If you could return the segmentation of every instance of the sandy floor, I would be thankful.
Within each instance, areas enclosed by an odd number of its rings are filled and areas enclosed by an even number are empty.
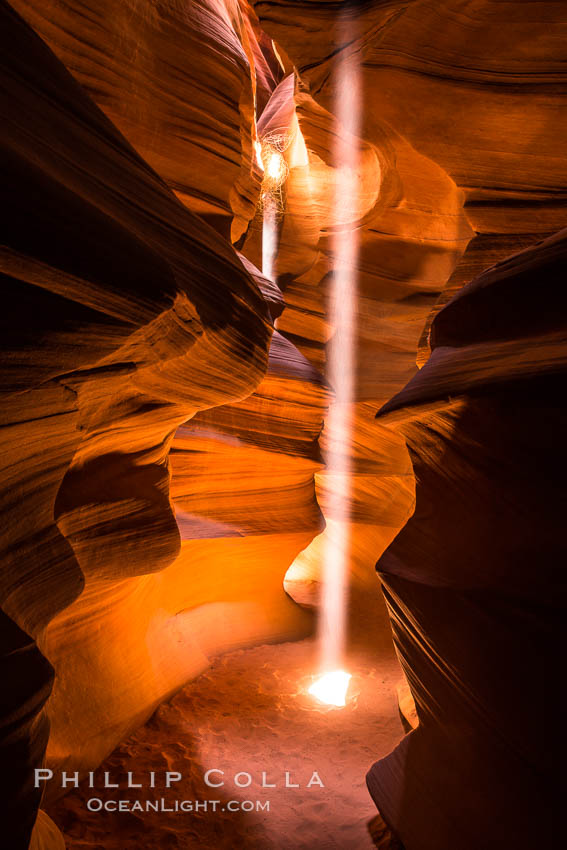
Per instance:
[[[365,772],[372,762],[389,751],[403,735],[394,688],[400,676],[382,611],[374,606],[371,614],[359,616],[348,660],[348,670],[353,674],[347,707],[338,710],[320,706],[305,691],[316,668],[316,648],[314,640],[258,647],[229,653],[216,660],[206,672],[158,709],[153,718],[110,756],[96,773],[96,790],[85,788],[70,793],[47,811],[65,833],[68,849],[113,850],[203,848],[213,850],[298,850],[317,847],[321,850],[363,850],[374,847],[366,827],[376,812],[365,786]],[[163,800],[170,809],[178,801],[218,801],[197,812],[88,812],[87,801],[93,797],[105,800]],[[143,789],[100,789],[104,771],[110,771],[110,780],[126,785],[127,771],[133,771],[133,782],[145,782]],[[183,780],[165,789],[162,775],[168,770],[183,773]],[[210,788],[204,782],[205,771],[215,768],[225,772],[211,774],[211,781],[225,780],[224,787]],[[269,802],[269,810],[231,811],[245,800],[245,809]],[[323,785],[306,786],[315,770]],[[238,788],[233,777],[242,772],[237,781],[247,784],[249,773],[253,782],[247,787]],[[151,770],[156,771],[156,788],[147,787]],[[261,788],[263,771],[266,783],[276,784],[276,788]],[[287,770],[289,783],[301,786],[285,788]]]

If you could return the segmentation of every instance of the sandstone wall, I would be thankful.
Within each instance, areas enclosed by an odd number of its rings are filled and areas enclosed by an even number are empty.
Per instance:
[[[316,373],[287,342],[270,344],[273,327],[269,309],[281,297],[269,283],[263,298],[261,276],[238,256],[223,236],[187,209],[172,190],[172,174],[158,175],[128,142],[52,52],[10,7],[3,3],[3,177],[10,203],[2,261],[7,309],[3,315],[3,478],[2,665],[15,687],[3,696],[3,753],[18,766],[18,773],[3,776],[8,814],[2,821],[12,849],[27,846],[39,798],[31,783],[31,769],[41,764],[47,741],[45,705],[55,673],[55,687],[47,709],[52,722],[47,763],[85,768],[94,765],[163,699],[207,663],[207,653],[242,643],[304,633],[310,621],[285,595],[281,584],[286,567],[322,524],[314,496],[313,471],[319,464],[316,443],[326,392]],[[248,419],[259,429],[260,452],[273,452],[285,432],[280,481],[290,488],[289,506],[300,507],[297,519],[278,529],[281,512],[259,529],[242,524],[226,536],[210,530],[215,521],[177,523],[169,493],[171,444],[178,426],[200,410],[247,398],[262,379],[270,362],[270,373],[255,399],[226,416],[224,426],[245,449],[253,444]],[[257,577],[267,588],[257,592],[252,575],[245,579],[240,569],[251,560],[255,552]],[[34,841],[59,841],[44,817]],[[224,476],[229,491],[243,468],[234,463]],[[269,531],[277,534],[278,558],[270,567]],[[226,580],[215,592],[211,557]],[[246,534],[253,538],[247,554],[236,546]],[[197,482],[203,466],[189,464],[189,475]],[[221,466],[210,456],[211,486]],[[198,437],[190,460],[206,453]],[[231,178],[217,173],[217,180],[231,193]],[[253,113],[245,124],[249,139],[255,134]],[[253,197],[255,175],[249,170],[248,188]],[[199,162],[192,161],[191,173],[200,176]],[[293,414],[281,414],[287,399]],[[236,622],[246,624],[232,634]]]
[[[378,417],[407,438],[417,483],[415,514],[377,564],[391,616],[396,644],[416,702],[419,725],[390,756],[374,765],[367,777],[370,790],[382,814],[409,848],[528,848],[561,846],[560,806],[555,785],[564,733],[551,720],[556,702],[554,673],[563,656],[563,630],[565,542],[562,535],[565,413],[561,395],[567,359],[564,276],[567,253],[567,232],[563,232],[501,263],[468,284],[437,316],[432,327],[433,355],[415,379],[382,409]],[[542,298],[534,313],[534,291]]]

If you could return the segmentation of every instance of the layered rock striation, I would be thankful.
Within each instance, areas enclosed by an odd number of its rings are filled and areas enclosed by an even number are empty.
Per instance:
[[[369,784],[379,807],[410,849],[556,845],[550,827],[549,755],[554,746],[544,730],[551,703],[549,664],[558,642],[557,573],[560,545],[556,467],[561,446],[558,390],[564,355],[559,270],[563,264],[561,243],[552,241],[497,267],[438,312],[464,284],[517,251],[534,245],[566,224],[564,44],[565,8],[555,3],[475,2],[352,3],[294,2],[293,15],[271,0],[253,3],[262,25],[285,49],[297,68],[296,106],[308,150],[332,163],[329,127],[336,128],[339,65],[347,61],[360,68],[362,96],[361,147],[373,145],[380,162],[381,184],[378,200],[356,223],[361,245],[359,272],[361,310],[357,399],[369,403],[365,432],[355,429],[355,459],[366,440],[366,454],[380,457],[380,443],[370,423],[382,399],[397,393],[419,366],[427,365],[377,418],[375,426],[391,430],[389,459],[397,437],[407,439],[417,486],[416,514],[380,561],[396,639],[423,725],[390,757],[370,772]],[[318,268],[326,236],[315,230],[311,257],[294,276],[286,266],[288,311],[279,322],[308,356],[323,360],[322,348],[333,335],[320,294],[329,265]],[[374,531],[400,491],[402,465],[389,473],[390,490],[375,496]],[[313,542],[310,563],[298,561],[301,580],[316,579],[321,557]],[[367,562],[380,556],[388,542],[384,535],[380,546],[365,547]]]
[[[192,0],[188,2],[137,0],[99,2],[16,0],[11,4],[31,24],[120,131],[186,205],[234,240],[240,238],[255,210],[261,177],[253,152],[256,135],[255,115],[266,103],[282,72],[268,40],[243,0]]]
[[[548,663],[558,639],[559,480],[556,471],[564,425],[557,401],[565,354],[561,276],[566,242],[563,235],[495,264],[565,225],[567,175],[562,4],[455,0],[373,3],[194,0],[187,3],[126,0],[118,4],[17,0],[2,4],[3,179],[10,198],[1,262],[7,308],[2,319],[3,510],[0,667],[15,686],[2,697],[0,747],[19,772],[2,790],[11,850],[27,848],[39,801],[30,776],[43,761],[72,770],[93,767],[158,704],[226,648],[305,635],[313,621],[284,594],[281,581],[297,600],[313,606],[325,542],[339,532],[331,495],[345,483],[324,472],[321,456],[331,445],[351,455],[350,572],[353,583],[368,590],[378,556],[398,649],[417,705],[420,727],[369,775],[370,788],[384,817],[412,850],[539,845],[551,816],[544,786],[554,744],[547,735]],[[339,230],[358,241],[353,441],[346,447],[324,419],[332,392],[321,377],[335,332],[329,312]],[[277,225],[276,283],[261,276],[261,173],[254,142],[282,135],[287,174]],[[359,68],[363,109],[356,139],[337,121],[341,67]],[[338,211],[336,145],[347,141],[361,151],[352,199]],[[53,825],[41,816],[32,846],[60,847]],[[514,813],[532,810],[529,826]],[[415,507],[415,516],[390,547]]]
[[[182,615],[204,603],[190,570],[197,571],[198,557],[161,578],[180,553],[181,535],[169,494],[169,453],[176,428],[200,410],[248,397],[266,371],[273,327],[269,307],[280,298],[273,286],[265,301],[257,277],[219,233],[187,209],[171,188],[136,151],[37,34],[6,4],[2,3],[3,170],[10,206],[1,259],[7,309],[3,315],[3,408],[2,667],[15,686],[2,697],[3,757],[18,764],[3,800],[8,804],[2,827],[12,850],[27,847],[39,802],[32,771],[43,763],[48,731],[44,706],[55,675],[55,687],[48,705],[52,731],[48,751],[49,765],[93,766],[164,698],[207,662],[205,653],[232,644],[224,620],[204,617],[202,644],[192,639],[201,622]],[[310,411],[311,426],[289,424],[289,442],[310,443],[303,471],[289,473],[306,509],[280,558],[280,598],[292,608],[281,587],[284,569],[321,521],[308,481],[317,462],[314,448],[325,391],[289,346],[275,344],[273,383],[292,398],[301,394],[293,384],[304,380],[314,388],[296,407]],[[305,615],[282,614],[279,630],[259,603],[256,620],[234,642],[305,631]],[[237,564],[218,549],[219,564],[228,564],[227,585],[238,587]],[[42,816],[34,842],[56,841],[51,824]],[[259,415],[260,427],[278,414],[268,411]],[[252,114],[246,126],[250,139],[254,131]]]
[[[417,482],[415,514],[378,562],[397,648],[415,699],[419,724],[389,757],[375,764],[367,776],[368,786],[382,814],[409,849],[560,846],[559,812],[554,784],[562,734],[551,721],[556,700],[553,671],[564,654],[561,614],[565,601],[561,566],[566,556],[562,532],[565,413],[561,395],[567,364],[564,275],[567,258],[567,230],[493,267],[470,283],[439,313],[432,325],[432,356],[416,378],[381,410],[378,418],[406,437]],[[533,300],[536,289],[541,302],[536,313]]]

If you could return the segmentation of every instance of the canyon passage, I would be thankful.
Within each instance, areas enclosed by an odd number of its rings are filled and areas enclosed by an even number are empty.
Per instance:
[[[567,210],[566,3],[543,0],[328,0],[2,0],[2,179],[4,188],[1,435],[0,712],[1,850],[180,850],[202,848],[365,850],[528,850],[565,844],[556,787],[563,731],[556,719],[556,679],[564,658],[564,480]]]

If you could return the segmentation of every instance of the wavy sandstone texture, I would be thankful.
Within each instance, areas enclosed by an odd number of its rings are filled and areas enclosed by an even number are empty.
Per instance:
[[[203,537],[203,529],[181,526],[183,545],[168,494],[170,471],[168,456],[176,427],[202,409],[247,397],[265,374],[272,330],[268,306],[278,300],[273,285],[264,302],[257,274],[246,268],[225,240],[189,211],[121,135],[45,45],[9,7],[3,4],[3,153],[4,182],[11,200],[2,265],[8,309],[3,322],[4,505],[2,602],[3,670],[18,677],[19,686],[3,696],[3,752],[19,766],[7,781],[3,829],[11,848],[27,847],[39,797],[30,784],[31,768],[41,765],[48,729],[42,708],[49,693],[54,667],[57,681],[49,706],[52,728],[48,757],[51,764],[94,765],[163,699],[206,663],[206,653],[229,645],[305,632],[306,618],[285,596],[281,584],[286,567],[321,525],[313,493],[312,470],[317,464],[316,441],[325,394],[320,380],[288,343],[273,344],[265,393],[277,388],[296,401],[296,419],[281,425],[291,441],[309,444],[288,474],[302,509],[296,524],[291,523],[263,596],[242,582],[228,549],[249,533],[260,565],[266,562],[266,529],[240,527],[225,535],[215,532],[218,562],[225,565],[226,590],[196,586],[191,574],[211,552],[194,543],[194,559],[166,569],[193,538]],[[266,434],[273,416],[260,396],[243,413]],[[219,618],[236,598],[241,599],[240,632],[231,636]],[[283,614],[269,618],[267,603],[277,596]],[[38,824],[48,847],[52,830],[44,817]],[[255,439],[232,425],[245,450]]]
[[[316,156],[331,163],[331,113],[335,112],[340,62],[362,63],[362,147],[374,146],[380,165],[381,195],[356,223],[361,240],[357,408],[365,412],[364,427],[356,426],[353,453],[358,476],[358,457],[382,458],[385,415],[372,424],[373,412],[428,360],[431,344],[442,346],[441,326],[448,336],[456,310],[441,313],[430,342],[429,326],[443,303],[482,270],[566,225],[567,160],[564,147],[567,113],[563,81],[567,16],[563,4],[474,2],[346,3],[340,23],[335,2],[293,2],[293,16],[281,3],[259,0],[253,4],[261,23],[296,64],[299,81],[293,97],[311,166]],[[394,630],[417,702],[431,685],[427,706],[435,715],[441,741],[436,749],[435,729],[421,752],[418,733],[369,779],[375,799],[412,850],[539,845],[538,830],[548,839],[544,746],[541,736],[552,703],[537,672],[535,685],[522,679],[524,670],[545,669],[544,613],[538,612],[536,647],[529,647],[531,628],[519,613],[519,600],[490,598],[491,614],[453,609],[453,596],[419,595],[420,583],[413,597],[403,597],[403,615],[398,614],[398,586],[392,608]],[[507,442],[507,428],[518,430],[515,416],[504,416],[492,443],[489,437],[491,414],[478,413],[489,450],[469,447],[470,434],[450,436],[449,427],[435,438],[455,448],[435,460],[456,468],[446,473],[459,495],[466,479],[459,465],[460,450],[472,452],[470,464],[490,465],[482,490],[471,507],[457,497],[453,507],[440,472],[436,489],[420,489],[430,438],[414,430],[408,442],[416,475],[419,533],[413,519],[399,540],[409,540],[402,576],[427,585],[430,579],[422,553],[454,546],[443,565],[455,582],[463,581],[458,568],[468,554],[457,529],[471,527],[469,547],[481,583],[486,568],[473,527],[496,542],[488,563],[499,566],[502,593],[517,535],[511,519],[500,524],[497,517],[504,511],[526,518],[521,496],[496,484],[493,498],[488,496],[493,464],[522,464],[527,436],[532,428],[544,463],[534,482],[546,475],[561,446],[556,419],[549,446],[543,450],[532,408],[548,409],[535,382],[526,379],[524,403],[513,402],[526,425]],[[288,309],[277,323],[314,362],[321,362],[323,345],[333,334],[326,321],[328,233],[308,225],[329,220],[319,197],[311,195],[311,206],[300,203],[294,233],[313,234],[300,263],[295,236],[286,241],[294,210],[290,204],[282,228],[280,262]],[[516,306],[515,282],[498,303],[510,326],[493,330],[506,336],[478,363],[471,348],[447,365],[448,394],[486,392],[492,370],[505,381],[532,368],[537,376],[563,359],[565,351],[553,333],[541,351],[518,342],[528,321],[544,323],[547,308],[538,295],[548,270],[534,271],[528,276],[530,297]],[[392,427],[385,455],[390,465],[368,503],[366,534],[353,523],[353,574],[368,574],[367,566],[381,555],[389,539],[381,531],[396,503],[411,513],[411,475],[404,479],[404,429]],[[559,562],[554,484],[523,534],[540,542],[531,544],[532,561],[555,527],[549,558]],[[289,590],[303,602],[319,579],[321,538],[316,539],[288,573]],[[479,723],[464,717],[461,691],[474,689],[485,675],[489,683],[484,693],[486,717],[492,729],[474,756],[474,744],[480,742]],[[474,315],[480,334],[498,308],[489,300],[481,300]],[[468,619],[467,632],[453,653],[451,628],[462,616]],[[492,640],[475,637],[489,619],[502,622],[489,633],[498,647],[490,664]],[[512,745],[510,763],[489,745],[495,734]],[[435,653],[438,681],[428,681],[429,653]],[[550,279],[552,314],[558,309],[557,278]],[[537,579],[536,594],[547,593],[549,574]],[[520,757],[516,748],[520,726],[528,740]],[[439,648],[435,618],[447,628]],[[324,511],[326,481],[320,475],[319,496]],[[522,831],[521,811],[529,812],[530,827]],[[452,768],[440,769],[448,749]],[[405,480],[410,484],[404,503],[400,484]],[[350,21],[352,39],[345,39],[345,21]],[[529,711],[540,697],[533,725]],[[471,771],[456,775],[461,760]],[[514,823],[513,790],[519,794]],[[546,498],[555,503],[545,518]],[[458,322],[450,342],[460,339]],[[500,676],[504,686],[489,690]],[[453,658],[459,672],[451,678]],[[439,768],[433,781],[430,764]],[[362,470],[373,472],[366,458]],[[431,779],[436,792],[426,793]],[[405,766],[406,746],[412,760]]]
[[[381,410],[379,416],[407,439],[418,484],[415,514],[378,563],[399,653],[416,701],[419,724],[391,755],[374,765],[366,780],[381,813],[409,848],[447,848],[558,847],[562,844],[553,780],[559,769],[562,733],[550,722],[556,697],[552,671],[563,661],[562,619],[565,587],[561,569],[566,553],[562,532],[566,414],[560,397],[567,369],[566,298],[564,280],[567,257],[567,230],[492,268],[466,286],[439,314],[432,325],[432,356],[416,378]],[[541,307],[534,315],[533,298],[536,287]]]
[[[535,775],[545,771],[545,660],[555,641],[558,485],[554,478],[563,427],[555,401],[565,352],[559,332],[563,239],[551,240],[481,276],[439,313],[444,303],[478,273],[565,225],[566,216],[565,4],[460,0],[341,4],[308,0],[123,0],[119,2],[2,0],[3,176],[10,197],[2,269],[7,306],[2,317],[3,510],[0,668],[15,687],[2,693],[0,748],[15,769],[2,778],[3,828],[11,850],[27,848],[39,801],[29,779],[46,752],[50,766],[92,768],[163,700],[226,648],[305,635],[313,619],[282,591],[308,606],[316,605],[323,546],[338,530],[329,494],[343,484],[324,471],[321,454],[337,440],[324,416],[333,393],[321,376],[335,331],[329,320],[334,233],[342,228],[359,240],[354,430],[353,459],[350,577],[367,595],[378,592],[373,566],[415,509],[415,517],[379,562],[397,642],[417,706],[421,727],[370,774],[369,785],[385,818],[411,850],[458,850],[542,845],[547,811]],[[277,285],[262,276],[261,220],[257,210],[261,178],[253,143],[276,132],[287,137],[287,176],[278,228]],[[362,67],[361,158],[355,195],[338,215],[334,205],[336,142],[348,134],[336,121],[340,67]],[[60,836],[42,813],[33,836],[33,850],[60,850]],[[514,812],[531,812],[541,831],[536,836]]]
[[[354,441],[346,450],[352,454],[353,492],[350,572],[354,585],[375,589],[374,565],[377,553],[382,552],[410,515],[413,503],[413,476],[404,442],[373,421],[376,409],[415,373],[416,351],[428,314],[473,233],[462,211],[462,194],[439,168],[419,154],[386,127],[377,145],[361,139],[361,172],[352,205],[338,217],[333,204],[337,174],[334,159],[336,136],[346,134],[331,115],[288,78],[280,83],[258,125],[259,134],[268,138],[274,130],[287,133],[290,141],[285,153],[289,169],[285,190],[285,211],[279,226],[279,241],[276,268],[287,306],[275,325],[317,368],[324,369],[327,348],[335,333],[327,318],[333,271],[333,232],[339,228],[358,233],[360,240],[356,333],[355,403],[352,410]],[[323,472],[316,475],[318,500],[327,521],[327,529],[296,559],[286,578],[286,589],[301,603],[315,606],[322,555],[327,538],[334,542],[340,518],[333,515],[329,490],[343,487],[343,482]],[[259,263],[259,221],[252,221],[243,250]],[[337,439],[326,422],[321,441],[324,452]]]
[[[375,145],[380,160],[389,159],[406,178],[395,182],[411,190],[412,198],[395,200],[397,227],[369,226],[365,239],[383,243],[372,265],[378,268],[394,247],[383,244],[386,236],[399,245],[392,281],[401,284],[417,279],[431,304],[447,284],[447,263],[441,276],[441,255],[416,255],[428,233],[416,220],[427,221],[427,210],[440,215],[439,196],[449,199],[451,181],[456,185],[470,230],[459,230],[453,221],[453,234],[459,234],[461,254],[469,237],[474,238],[450,281],[456,288],[496,261],[558,229],[565,223],[567,164],[564,149],[566,115],[563,83],[566,18],[564,5],[553,2],[496,2],[492,0],[457,0],[343,4],[340,18],[339,4],[322,0],[297,0],[285,5],[273,0],[254,0],[253,5],[263,27],[283,46],[296,65],[301,84],[300,105],[305,96],[314,99],[320,110],[336,111],[338,60],[362,65],[362,136],[365,144]],[[320,120],[307,147],[329,149]],[[449,251],[447,219],[445,233],[438,231],[438,238]],[[416,222],[400,232],[401,220]],[[445,204],[446,215],[457,215],[456,203],[451,211]],[[406,154],[391,149],[402,145]],[[369,264],[360,263],[367,274]]]
[[[121,132],[189,208],[211,221],[220,231],[237,239],[254,213],[260,184],[260,170],[254,167],[255,102],[263,106],[282,71],[265,36],[247,13],[247,4],[238,0],[160,0],[128,0],[99,2],[16,0],[11,4],[31,24]]]

